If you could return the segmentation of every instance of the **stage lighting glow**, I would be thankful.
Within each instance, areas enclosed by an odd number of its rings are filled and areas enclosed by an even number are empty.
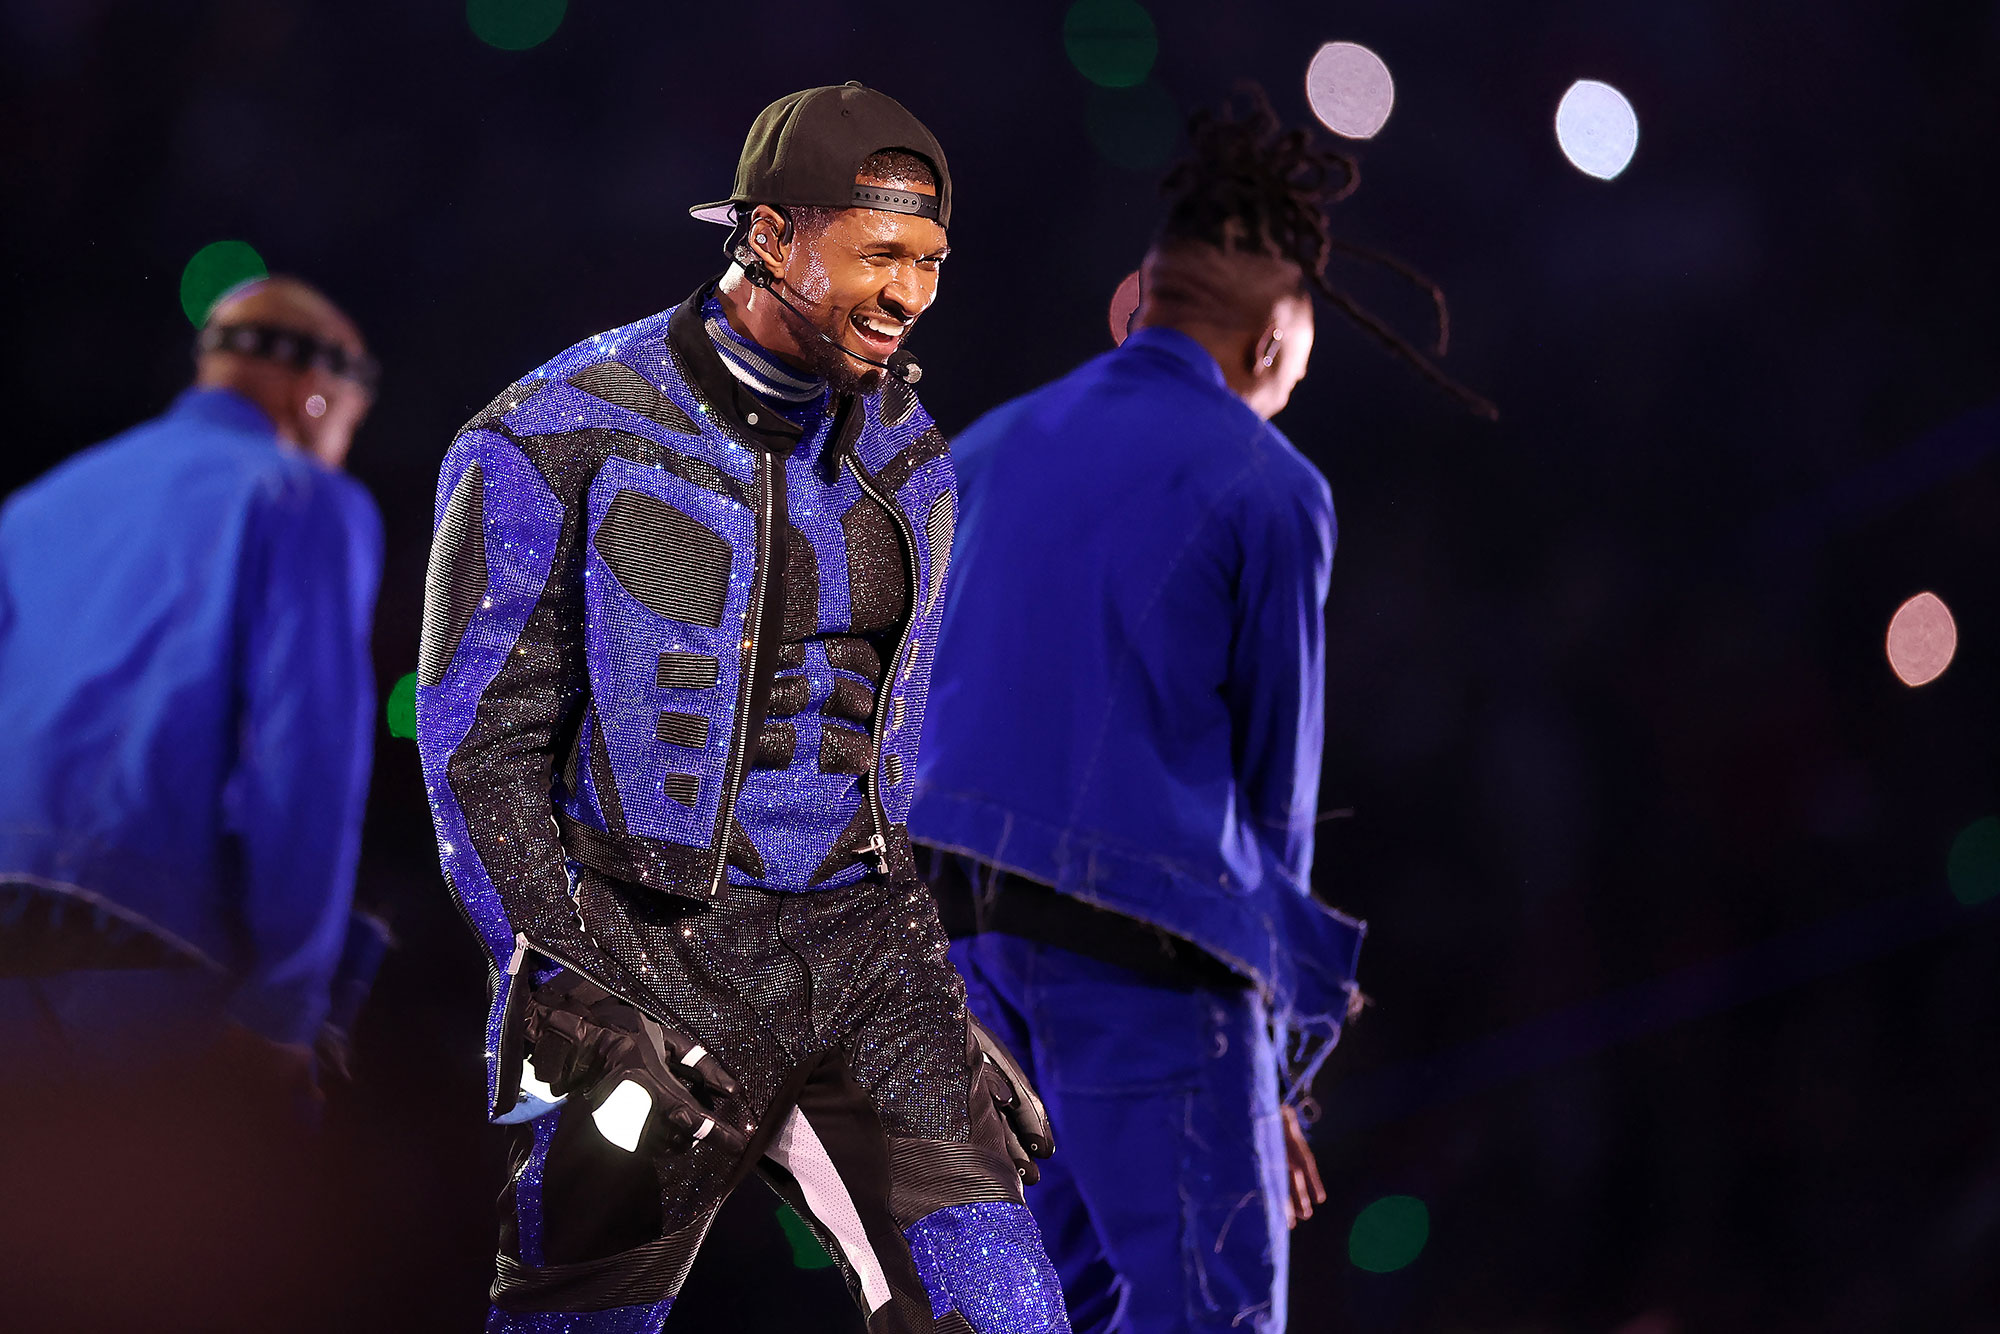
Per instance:
[[[1352,139],[1370,139],[1382,129],[1394,105],[1394,83],[1386,63],[1373,51],[1353,42],[1331,42],[1320,47],[1307,68],[1306,85],[1308,102],[1317,118],[1331,131]]]
[[[1376,1200],[1364,1208],[1356,1218],[1350,1232],[1349,1245],[1350,1260],[1357,1267],[1370,1273],[1389,1273],[1406,1267],[1417,1259],[1427,1242],[1429,1231],[1428,1210],[1421,1200],[1411,1196],[1393,1195]]]
[[[598,1129],[608,1141],[629,1152],[636,1150],[647,1116],[652,1108],[652,1097],[646,1089],[628,1079],[618,1085],[604,1102],[591,1115]]]
[[[1572,85],[1559,103],[1555,123],[1559,145],[1570,162],[1585,174],[1604,180],[1613,179],[1625,170],[1635,153],[1638,137],[1638,123],[1634,109],[1624,95],[1610,85],[1592,80],[1580,80]]]
[[[1165,166],[1173,154],[1181,124],[1181,114],[1170,96],[1157,85],[1150,82],[1131,89],[1093,88],[1086,111],[1086,129],[1093,144],[1104,157],[1117,166],[1134,171],[1152,173]]]
[[[1953,896],[1963,905],[1972,906],[1988,902],[2000,895],[2000,818],[1988,816],[1972,822],[1955,837],[1948,856],[1948,879]]]
[[[1120,282],[1111,299],[1108,319],[1110,332],[1115,345],[1122,345],[1130,330],[1130,320],[1136,311],[1139,300],[1140,273],[1135,271]]]
[[[1892,617],[1886,637],[1886,652],[1893,670],[1906,685],[1917,687],[1933,681],[1945,671],[1953,659],[1957,645],[1957,633],[1954,620],[1946,604],[1932,592],[1921,592],[1903,603]]]
[[[414,672],[397,679],[387,698],[385,709],[387,728],[392,737],[414,740],[417,736],[416,713],[416,696],[417,678]]]
[[[180,284],[180,300],[187,318],[197,327],[201,326],[219,298],[242,283],[269,275],[266,265],[255,249],[241,240],[222,240],[203,246],[185,264]]]
[[[516,51],[532,48],[552,36],[566,16],[567,0],[468,0],[466,8],[467,21],[473,32],[480,40],[498,49]]]
[[[1132,88],[1144,82],[1158,54],[1157,29],[1148,11],[1135,0],[1077,0],[1068,10],[1063,27],[1064,48],[1074,66],[1091,82],[1107,88]]]

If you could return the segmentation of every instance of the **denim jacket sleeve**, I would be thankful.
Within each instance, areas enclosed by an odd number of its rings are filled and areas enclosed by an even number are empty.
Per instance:
[[[229,1005],[232,1017],[274,1042],[311,1043],[328,1009],[330,984],[345,939],[372,753],[374,701],[370,632],[381,567],[381,528],[373,503],[355,482],[302,467],[277,475],[251,511],[238,627],[239,717],[237,759],[224,789],[225,818],[240,847],[247,966]]]
[[[1258,840],[1265,869],[1286,878],[1301,891],[1309,886],[1324,727],[1325,645],[1324,617],[1335,537],[1332,503],[1325,481],[1308,468],[1259,470],[1235,515],[1240,561],[1226,692],[1234,739],[1236,780]]]
[[[1265,875],[1282,882],[1271,887],[1275,903],[1299,909],[1293,919],[1320,918],[1309,900],[1317,801],[1324,736],[1325,616],[1336,530],[1330,493],[1323,478],[1293,455],[1296,467],[1259,469],[1236,514],[1240,562],[1226,693],[1231,716],[1237,781]],[[1286,1101],[1302,1098],[1338,1036],[1342,1014],[1310,1005],[1277,1016]]]

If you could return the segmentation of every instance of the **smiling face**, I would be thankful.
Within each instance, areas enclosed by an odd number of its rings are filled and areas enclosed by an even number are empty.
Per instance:
[[[747,238],[797,312],[771,301],[770,317],[784,328],[789,346],[766,345],[826,379],[842,392],[869,392],[879,386],[884,372],[837,349],[880,363],[900,349],[914,323],[936,299],[941,264],[949,252],[946,230],[932,219],[862,206],[837,210],[797,209],[788,227],[776,211],[762,205],[754,211]],[[926,195],[936,194],[928,172],[877,174],[864,167],[856,183]],[[765,304],[752,296],[752,307]]]

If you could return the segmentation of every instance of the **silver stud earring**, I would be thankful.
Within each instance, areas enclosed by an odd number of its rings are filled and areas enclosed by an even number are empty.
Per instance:
[[[312,394],[304,403],[304,411],[311,418],[318,419],[326,413],[328,405],[325,398],[318,394]]]

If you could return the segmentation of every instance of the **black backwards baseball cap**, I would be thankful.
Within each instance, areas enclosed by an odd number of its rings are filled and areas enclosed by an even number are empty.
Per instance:
[[[927,217],[948,228],[953,197],[949,169],[938,141],[907,109],[887,95],[852,81],[842,85],[813,88],[788,95],[769,105],[754,121],[741,153],[731,197],[689,209],[695,219],[734,226],[739,208],[758,205],[836,208],[863,207]],[[905,150],[927,161],[936,177],[937,194],[926,195],[854,183],[867,157],[884,150]]]

